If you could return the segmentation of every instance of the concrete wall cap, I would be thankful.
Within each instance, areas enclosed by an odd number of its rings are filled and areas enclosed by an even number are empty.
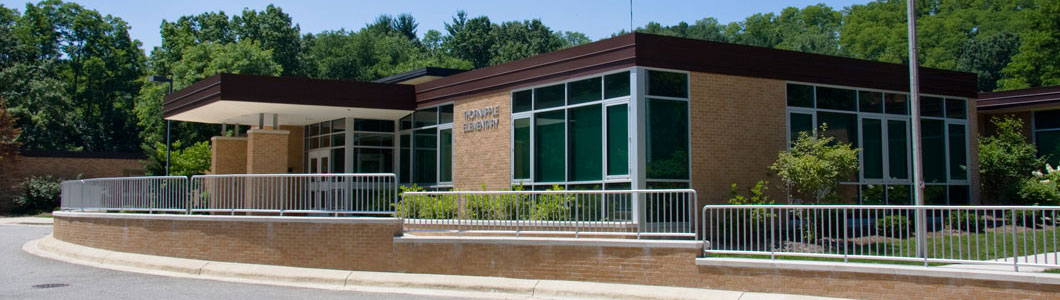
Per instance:
[[[163,214],[121,213],[73,212],[71,211],[55,211],[52,216],[59,217],[80,218],[119,219],[158,220],[193,221],[217,221],[240,222],[290,222],[301,223],[372,224],[392,224],[397,225],[401,224],[401,219],[397,218],[383,217],[311,217],[289,216],[265,216],[199,215]]]
[[[862,263],[825,262],[817,261],[777,260],[744,258],[696,258],[696,266],[703,266],[753,268],[783,270],[815,271],[865,273],[908,276],[915,276],[956,279],[975,280],[1000,281],[1060,285],[1060,275],[1040,273],[1025,273],[932,267]]]
[[[247,134],[288,134],[291,132],[288,130],[283,130],[261,129],[251,129],[246,131]]]
[[[247,140],[247,137],[224,136],[223,136],[215,136],[210,138],[212,139],[210,140],[236,140],[243,141]]]
[[[523,245],[560,246],[583,246],[616,247],[661,248],[701,249],[702,241],[645,240],[586,238],[553,238],[531,237],[450,237],[405,235],[393,238],[395,243],[431,243],[454,244],[490,244]]]

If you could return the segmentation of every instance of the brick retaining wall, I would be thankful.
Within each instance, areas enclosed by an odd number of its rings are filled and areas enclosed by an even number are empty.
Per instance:
[[[94,214],[60,213],[55,217],[54,238],[81,245],[116,251],[207,260],[349,270],[489,276],[643,284],[870,299],[919,298],[952,299],[1060,299],[1060,286],[1047,284],[905,275],[695,265],[695,259],[699,249],[665,242],[581,240],[573,241],[521,238],[402,237],[401,219],[380,218],[307,219],[301,218],[234,216],[149,216],[126,214]]]

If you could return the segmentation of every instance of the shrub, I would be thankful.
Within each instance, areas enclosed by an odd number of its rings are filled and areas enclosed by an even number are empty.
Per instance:
[[[979,138],[979,169],[983,194],[1001,204],[1027,204],[1019,194],[1023,183],[1034,171],[1045,163],[1044,159],[1037,156],[1037,151],[1035,146],[1027,142],[1027,138],[1022,133],[1023,124],[1021,120],[1012,116],[993,117],[991,121],[996,129],[996,134]],[[1030,193],[1035,191],[1026,191]]]
[[[410,186],[400,186],[401,201],[394,204],[396,216],[407,218],[432,219],[449,219],[456,217],[456,197],[445,195],[438,196],[422,195],[405,195],[406,192],[415,192],[424,191],[423,188],[414,184]]]
[[[776,161],[770,166],[770,170],[774,172],[789,186],[793,201],[809,204],[819,204],[823,202],[835,202],[838,197],[837,189],[840,181],[848,179],[858,170],[858,149],[854,148],[848,143],[840,143],[833,137],[826,135],[827,125],[820,126],[820,131],[815,134],[807,132],[800,132],[789,151],[780,152]]]
[[[908,218],[903,216],[887,216],[876,220],[875,226],[879,235],[887,237],[898,238],[902,238],[907,237],[910,229],[910,222]]]
[[[1060,187],[1057,186],[1060,181],[1060,170],[1053,168],[1050,164],[1045,164],[1045,173],[1038,171],[1034,171],[1031,178],[1023,180],[1018,191],[1018,195],[1022,203],[1037,205],[1060,205]]]
[[[960,231],[971,232],[978,232],[986,228],[986,220],[978,215],[974,213],[963,211],[958,211],[950,214],[945,221],[946,225],[952,229]]]
[[[21,193],[15,197],[16,212],[27,214],[35,214],[43,212],[50,212],[60,206],[61,188],[60,180],[51,176],[33,176],[24,180],[21,184]]]

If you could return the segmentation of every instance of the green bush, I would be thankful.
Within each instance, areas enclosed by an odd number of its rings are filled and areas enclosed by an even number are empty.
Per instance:
[[[420,186],[400,186],[401,200],[395,206],[395,215],[407,218],[434,219],[455,219],[460,217],[460,202],[463,201],[463,218],[477,220],[573,220],[572,210],[581,204],[575,202],[576,197],[572,194],[562,192],[562,187],[554,186],[547,190],[556,192],[535,195],[519,194],[469,195],[465,194],[463,199],[456,195],[405,195],[406,192],[412,192],[425,191]],[[523,187],[519,186],[513,190],[521,191]]]
[[[32,176],[24,180],[21,184],[21,193],[16,196],[14,200],[15,204],[15,212],[24,214],[35,214],[43,212],[50,212],[60,206],[61,188],[61,180],[50,176]]]
[[[1038,171],[1034,171],[1031,178],[1023,180],[1018,191],[1018,195],[1024,204],[1041,205],[1060,205],[1060,186],[1057,185],[1060,180],[1060,170],[1055,169],[1050,164],[1045,164],[1045,173]]]
[[[950,214],[945,221],[946,225],[952,229],[960,231],[971,232],[979,232],[986,228],[987,223],[985,219],[974,213],[963,211],[958,211]]]
[[[878,234],[885,237],[900,238],[904,238],[910,236],[908,235],[910,228],[910,222],[908,218],[903,216],[887,216],[876,220],[875,226]]]
[[[984,198],[990,199],[999,204],[1032,204],[1027,202],[1019,195],[1025,180],[1036,170],[1045,163],[1044,159],[1037,156],[1037,148],[1032,144],[1028,143],[1027,138],[1022,133],[1023,125],[1021,119],[1011,116],[994,117],[990,120],[996,129],[994,135],[979,138],[979,170]],[[1026,191],[1030,194],[1038,191]]]
[[[850,143],[843,143],[826,134],[827,124],[823,124],[815,135],[808,132],[800,132],[790,149],[779,153],[777,160],[768,168],[774,172],[790,187],[792,202],[807,204],[814,204],[843,202],[837,191],[840,182],[849,179],[855,174],[858,168],[858,149],[853,147]]]

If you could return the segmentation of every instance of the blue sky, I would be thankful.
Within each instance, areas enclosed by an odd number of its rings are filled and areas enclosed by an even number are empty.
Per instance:
[[[172,21],[184,15],[192,15],[207,11],[223,10],[230,16],[248,8],[261,10],[271,3],[280,7],[291,16],[294,22],[300,24],[302,33],[319,32],[324,30],[359,29],[381,14],[393,14],[410,13],[418,20],[420,35],[431,29],[444,32],[444,23],[450,21],[458,10],[466,10],[470,16],[486,15],[494,22],[539,18],[554,30],[583,32],[594,40],[608,37],[613,33],[630,28],[629,0],[586,1],[570,0],[492,1],[430,1],[426,0],[406,1],[343,1],[301,0],[245,1],[213,0],[173,0],[167,1],[145,0],[77,0],[83,6],[122,18],[130,24],[132,37],[143,42],[146,52],[160,43],[159,26],[163,19]],[[852,4],[866,3],[870,0],[761,0],[741,1],[719,0],[682,1],[668,0],[633,0],[633,22],[636,28],[652,20],[667,25],[685,21],[690,23],[705,17],[716,17],[722,24],[740,20],[757,12],[778,12],[788,6],[802,7],[822,2],[839,10]],[[0,0],[5,7],[23,10],[27,0]]]

